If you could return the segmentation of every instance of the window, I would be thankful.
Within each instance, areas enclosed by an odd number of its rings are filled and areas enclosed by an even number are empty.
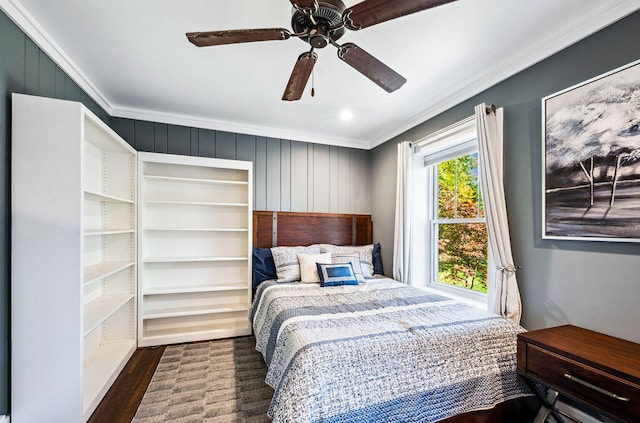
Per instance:
[[[416,145],[416,160],[414,164],[413,190],[415,201],[413,206],[415,222],[412,244],[412,284],[438,289],[486,303],[487,283],[490,270],[490,255],[479,174],[478,148],[475,119],[469,119],[454,127],[448,128],[425,139]]]
[[[430,209],[435,213],[430,217],[432,248],[432,282],[466,289],[487,294],[487,233],[478,175],[478,152],[474,151],[450,158],[445,158],[431,165],[432,182],[434,186],[430,200],[437,206]]]

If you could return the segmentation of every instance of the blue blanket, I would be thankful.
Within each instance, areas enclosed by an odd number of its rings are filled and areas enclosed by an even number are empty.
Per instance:
[[[320,288],[319,284],[265,282],[259,286],[251,311],[251,318],[258,350],[262,353],[269,368],[266,381],[275,391],[269,412],[274,422],[433,422],[469,411],[490,408],[503,401],[531,394],[516,373],[516,336],[524,329],[510,321],[481,309],[387,279],[373,279],[362,285]]]

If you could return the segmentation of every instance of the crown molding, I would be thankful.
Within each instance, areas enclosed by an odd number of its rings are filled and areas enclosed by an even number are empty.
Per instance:
[[[168,113],[151,110],[124,107],[115,105],[100,91],[79,67],[21,4],[18,0],[0,0],[0,7],[10,18],[33,41],[75,82],[112,117],[117,117],[208,129],[219,130],[244,134],[330,145],[369,150],[369,142],[304,132],[283,130],[284,129],[235,122],[201,118],[173,113]]]
[[[620,0],[616,6],[594,8],[591,13],[576,24],[561,31],[539,38],[537,42],[514,57],[507,63],[502,63],[493,67],[486,68],[484,73],[474,80],[452,92],[440,93],[435,93],[434,97],[443,99],[422,112],[400,123],[385,133],[381,133],[379,137],[370,144],[370,149],[396,137],[426,121],[467,100],[487,89],[532,66],[578,42],[621,19],[640,9],[640,3],[636,0]]]
[[[231,132],[264,137],[275,138],[312,143],[369,150],[369,143],[346,138],[332,137],[317,133],[295,131],[278,128],[235,122],[196,117],[172,113],[167,113],[149,110],[116,106],[112,108],[111,116],[116,117],[185,126]]]
[[[14,23],[20,27],[25,34],[41,49],[75,82],[95,101],[108,113],[111,114],[112,108],[110,102],[94,84],[89,79],[80,68],[39,24],[31,14],[16,0],[0,0],[0,7]]]
[[[503,63],[487,69],[484,73],[465,85],[461,86],[454,92],[439,93],[442,100],[423,111],[382,132],[374,139],[367,141],[325,136],[320,134],[284,130],[277,128],[204,118],[140,109],[116,106],[100,91],[80,68],[26,10],[18,0],[0,0],[0,8],[64,71],[95,101],[111,116],[239,133],[361,149],[371,149],[395,137],[428,120],[519,72],[632,13],[640,8],[637,0],[620,0],[616,6],[595,8],[591,13],[575,25],[562,31],[540,38],[537,43],[524,50],[507,64]]]

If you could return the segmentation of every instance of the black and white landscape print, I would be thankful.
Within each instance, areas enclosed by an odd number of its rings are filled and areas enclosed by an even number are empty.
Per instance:
[[[567,238],[640,242],[640,61],[630,65],[543,99],[545,176],[543,184],[545,209],[544,214],[543,238]]]

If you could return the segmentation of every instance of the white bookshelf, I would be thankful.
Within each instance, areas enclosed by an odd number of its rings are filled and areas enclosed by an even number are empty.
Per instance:
[[[248,162],[152,153],[138,153],[138,227],[139,235],[138,264],[138,345],[143,346],[166,344],[251,334],[248,316],[251,297],[252,171],[252,163]]]
[[[136,151],[80,103],[14,94],[12,100],[12,339],[11,422],[59,421],[72,422],[87,421],[136,348],[137,301]]]

